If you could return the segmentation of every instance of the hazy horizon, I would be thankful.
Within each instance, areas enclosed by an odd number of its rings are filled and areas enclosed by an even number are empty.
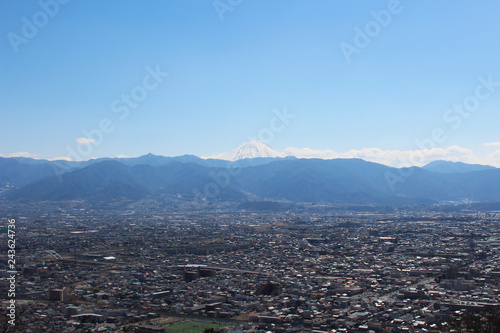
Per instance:
[[[0,106],[2,122],[0,156],[22,156],[46,159],[87,160],[93,158],[152,154],[168,156],[188,155],[211,156],[224,153],[249,140],[259,139],[280,152],[290,147],[311,149],[316,156],[356,157],[396,166],[420,157],[420,164],[433,159],[440,159],[500,166],[500,138],[498,134],[500,95],[500,73],[498,69],[500,24],[496,16],[499,4],[493,1],[457,3],[453,2],[377,1],[366,3],[335,2],[241,1],[221,7],[217,1],[151,2],[88,2],[47,0],[26,2],[2,2],[0,14],[2,77]]]

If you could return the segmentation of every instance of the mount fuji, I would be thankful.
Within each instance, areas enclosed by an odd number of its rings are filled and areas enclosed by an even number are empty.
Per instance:
[[[442,161],[423,168],[416,167],[400,169],[356,158],[344,158],[326,159],[291,156],[292,148],[287,148],[283,153],[273,149],[261,141],[250,141],[229,152],[210,158],[202,158],[191,155],[172,157],[159,156],[150,154],[135,158],[106,158],[65,164],[55,161],[8,158],[0,157],[0,200],[9,200],[21,202],[36,201],[86,200],[91,203],[112,202],[133,202],[145,199],[162,201],[166,198],[187,202],[212,199],[212,193],[207,190],[211,186],[217,188],[215,201],[238,202],[257,200],[283,200],[295,202],[346,204],[395,205],[453,202],[500,202],[500,169],[484,166],[453,164]]]
[[[261,141],[255,140],[245,143],[234,149],[228,152],[218,155],[211,157],[214,159],[220,159],[224,160],[235,161],[244,159],[257,158],[269,158],[284,157],[284,154],[280,153]]]

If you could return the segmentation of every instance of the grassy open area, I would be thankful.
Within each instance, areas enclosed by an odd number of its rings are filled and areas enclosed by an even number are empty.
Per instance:
[[[174,325],[168,326],[165,331],[167,333],[199,333],[203,332],[206,328],[212,328],[216,329],[225,327],[227,325],[222,325],[220,324],[203,322],[195,321],[186,322]]]

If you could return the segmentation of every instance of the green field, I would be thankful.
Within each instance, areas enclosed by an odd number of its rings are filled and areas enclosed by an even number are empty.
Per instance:
[[[168,326],[165,331],[167,333],[199,333],[203,332],[206,328],[212,328],[216,329],[225,327],[228,325],[223,325],[219,324],[202,322],[196,321],[190,321],[184,323]]]

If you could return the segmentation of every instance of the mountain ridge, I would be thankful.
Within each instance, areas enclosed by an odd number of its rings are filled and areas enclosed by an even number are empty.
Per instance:
[[[124,200],[135,201],[146,198],[175,197],[190,201],[198,197],[210,201],[245,202],[251,200],[275,200],[293,202],[348,204],[401,205],[437,203],[447,201],[463,202],[468,201],[491,202],[500,200],[500,169],[482,170],[459,174],[455,173],[445,174],[414,167],[403,180],[392,186],[388,180],[388,175],[397,174],[402,170],[360,159],[272,159],[266,163],[236,167],[233,171],[230,167],[211,166],[190,162],[171,160],[167,163],[159,166],[144,164],[129,165],[113,160],[104,160],[57,176],[53,175],[6,192],[4,197],[8,200],[19,201],[68,200],[83,199],[91,202]]]
[[[422,167],[424,169],[441,173],[464,173],[468,172],[488,170],[495,169],[495,167],[487,165],[477,164],[467,164],[462,162],[458,162],[442,160],[435,160]]]
[[[102,158],[83,161],[60,161],[37,160],[23,157],[7,158],[0,157],[0,194],[4,199],[17,201],[64,200],[113,201],[122,200],[135,201],[147,198],[174,197],[189,200],[197,199],[223,201],[274,200],[294,202],[318,202],[340,204],[384,205],[437,203],[448,201],[459,202],[476,201],[481,202],[500,201],[500,169],[490,166],[469,164],[438,160],[421,167],[396,168],[357,158],[322,159],[318,158],[296,158],[277,151],[260,141],[253,140],[215,158],[203,158],[193,155],[169,157],[149,153],[140,157],[118,158]]]

